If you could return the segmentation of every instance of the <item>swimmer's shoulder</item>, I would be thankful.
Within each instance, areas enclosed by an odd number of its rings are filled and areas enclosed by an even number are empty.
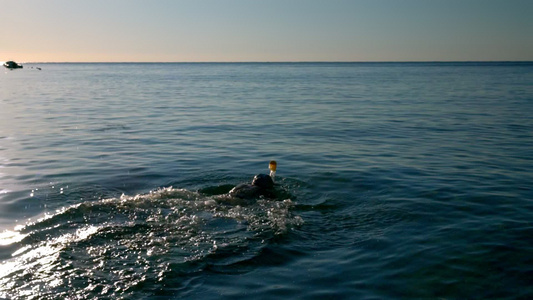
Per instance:
[[[251,198],[257,196],[260,192],[258,187],[250,184],[239,184],[231,190],[230,190],[229,194],[231,197],[242,198]]]

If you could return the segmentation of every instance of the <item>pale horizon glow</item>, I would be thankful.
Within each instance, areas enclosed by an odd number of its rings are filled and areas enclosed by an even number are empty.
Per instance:
[[[533,61],[533,1],[527,0],[278,0],[261,1],[241,0],[90,0],[30,0],[22,1],[0,0],[2,15],[0,19],[0,61],[35,62],[289,62],[312,61],[359,61],[363,62],[400,61]]]

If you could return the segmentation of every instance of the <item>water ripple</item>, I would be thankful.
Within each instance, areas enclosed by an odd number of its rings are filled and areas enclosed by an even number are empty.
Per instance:
[[[30,299],[60,299],[72,297],[89,298],[95,295],[106,298],[126,297],[135,293],[141,285],[146,290],[156,290],[168,285],[182,284],[182,280],[199,272],[239,272],[239,264],[255,259],[273,237],[286,234],[289,229],[303,223],[301,218],[290,213],[290,209],[293,205],[290,200],[281,201],[259,200],[251,206],[231,206],[217,203],[212,197],[182,189],[165,188],[149,193],[82,203],[61,209],[13,231],[5,231],[1,236],[2,247],[18,248],[0,266],[0,296]]]

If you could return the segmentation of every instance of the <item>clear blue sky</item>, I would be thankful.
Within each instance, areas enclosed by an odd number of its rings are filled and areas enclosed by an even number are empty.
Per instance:
[[[0,0],[0,60],[33,61],[281,61],[433,61],[533,60],[533,0],[142,0]]]

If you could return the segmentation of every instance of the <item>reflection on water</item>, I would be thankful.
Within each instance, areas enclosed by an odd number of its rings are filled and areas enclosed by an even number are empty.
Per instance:
[[[0,297],[27,298],[151,298],[156,296],[201,299],[239,298],[374,299],[466,299],[471,298],[530,299],[533,292],[531,281],[533,152],[533,63],[475,63],[302,63],[154,64],[47,64],[40,73],[27,70],[0,73],[0,272]],[[276,197],[281,203],[262,199],[248,205],[224,205],[216,196],[266,170],[268,160],[277,159],[289,195]],[[156,187],[181,186],[189,190],[165,189],[147,193]]]
[[[60,298],[76,297],[87,298],[98,296],[115,298],[130,295],[140,287],[147,292],[160,289],[169,284],[180,286],[188,275],[199,272],[213,265],[220,270],[251,259],[275,236],[284,234],[292,227],[304,223],[301,218],[290,213],[293,202],[289,199],[279,201],[260,199],[248,206],[235,206],[217,203],[212,197],[183,189],[165,188],[145,194],[83,203],[64,208],[26,225],[0,234],[0,246],[13,248],[12,258],[5,258],[0,269],[0,296],[7,297],[38,299],[43,297]]]

